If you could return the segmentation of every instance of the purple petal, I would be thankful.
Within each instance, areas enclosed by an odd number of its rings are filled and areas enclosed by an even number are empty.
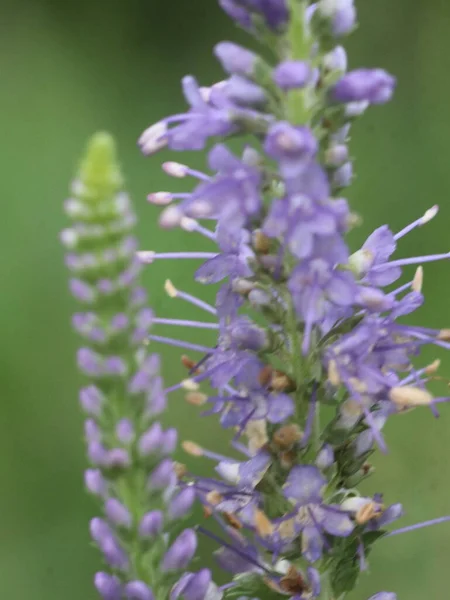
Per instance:
[[[317,467],[308,465],[302,466],[294,466],[291,471],[284,486],[284,496],[290,500],[296,501],[301,505],[305,505],[311,503],[320,503],[322,496],[322,489],[326,484],[327,480],[323,476]]]

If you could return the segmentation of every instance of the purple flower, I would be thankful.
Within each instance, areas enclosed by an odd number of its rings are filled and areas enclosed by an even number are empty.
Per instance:
[[[122,596],[122,586],[119,579],[115,576],[110,575],[102,572],[99,572],[95,574],[94,584],[97,590],[103,599],[104,600],[121,600]]]
[[[126,584],[124,589],[125,597],[129,600],[154,600],[154,596],[152,591],[144,582],[140,581],[133,581],[127,584]]]
[[[285,61],[281,63],[274,69],[272,77],[276,85],[283,90],[287,90],[304,87],[308,83],[311,76],[311,69],[308,63],[301,61]]]
[[[306,127],[295,127],[287,122],[278,122],[270,127],[268,131],[264,146],[265,152],[279,163],[281,173],[283,177],[290,179],[304,172],[306,168],[310,165],[310,161],[315,155],[318,148],[318,144],[310,129]]]
[[[252,20],[249,12],[243,7],[238,3],[238,0],[219,0],[219,4],[224,11],[235,21],[242,27],[247,29],[251,29],[252,25]]]
[[[288,283],[289,289],[292,295],[297,313],[303,320],[305,324],[303,347],[304,352],[308,351],[311,331],[314,324],[321,324],[325,320],[327,313],[333,305],[339,308],[351,307],[356,301],[357,287],[352,275],[348,272],[338,270],[323,258],[312,258],[311,260],[302,262],[293,271]]]
[[[332,34],[336,37],[340,37],[349,34],[355,26],[356,22],[356,10],[354,4],[354,0],[320,0],[317,4],[317,14],[330,21]]]
[[[186,99],[190,106],[190,110],[186,113],[168,118],[148,128],[141,136],[139,141],[142,151],[146,154],[151,154],[166,146],[174,150],[202,150],[209,137],[226,136],[237,130],[229,114],[230,102],[222,95],[216,95],[216,99],[220,100],[221,106],[207,101],[202,94],[195,79],[189,75],[183,79],[183,91]],[[170,124],[177,124],[172,128],[168,129]]]
[[[176,600],[180,599],[189,600],[221,600],[222,596],[222,592],[217,587],[212,580],[211,572],[207,569],[203,569],[195,573],[185,573],[171,590],[170,600]]]
[[[197,538],[195,532],[191,529],[186,529],[178,536],[169,548],[162,559],[161,568],[163,572],[184,570],[188,565],[192,559],[197,548]]]
[[[214,50],[215,55],[219,60],[224,70],[231,75],[240,75],[250,77],[253,75],[258,61],[258,56],[254,53],[232,42],[222,42],[217,44]]]
[[[389,101],[393,94],[396,84],[395,78],[382,69],[357,69],[346,74],[336,83],[332,90],[332,96],[335,101],[345,103],[366,101],[372,104],[383,104]]]
[[[349,517],[336,506],[323,504],[323,490],[327,481],[317,468],[313,466],[295,466],[291,470],[283,489],[284,496],[296,506],[296,515],[292,517],[293,521],[293,532],[302,535],[302,553],[308,561],[313,562],[320,559],[325,541],[324,533],[339,537],[348,537],[355,527]]]

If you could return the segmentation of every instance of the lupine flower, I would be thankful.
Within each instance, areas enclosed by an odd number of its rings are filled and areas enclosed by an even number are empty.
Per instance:
[[[163,170],[171,177],[196,180],[194,189],[176,193],[161,191],[149,194],[150,203],[164,207],[158,222],[163,229],[178,227],[207,240],[209,251],[138,251],[131,233],[135,220],[128,198],[122,192],[109,138],[95,137],[66,210],[74,225],[61,236],[68,249],[66,264],[73,274],[69,289],[84,308],[73,316],[73,326],[85,341],[76,358],[87,381],[80,394],[90,466],[85,475],[86,488],[102,502],[104,517],[91,520],[90,531],[112,573],[98,572],[94,584],[104,600],[221,600],[282,597],[304,600],[318,599],[323,589],[339,599],[354,589],[360,572],[367,570],[369,550],[377,540],[450,520],[448,516],[391,530],[392,523],[404,515],[402,503],[385,504],[382,493],[366,498],[356,487],[374,471],[369,460],[376,447],[388,451],[382,432],[387,420],[414,409],[429,410],[435,415],[448,397],[433,397],[426,387],[439,368],[439,358],[424,367],[415,365],[423,344],[449,349],[450,331],[409,325],[402,318],[422,306],[423,263],[450,258],[450,253],[392,259],[401,238],[437,215],[437,206],[395,234],[385,224],[374,231],[359,250],[350,249],[346,234],[358,220],[341,194],[354,179],[348,144],[351,125],[372,104],[388,103],[396,88],[396,78],[381,69],[360,68],[347,73],[347,55],[339,41],[356,26],[354,0],[285,1],[281,0],[219,0],[221,7],[241,26],[272,46],[272,61],[230,41],[217,44],[214,51],[228,79],[202,89],[191,75],[182,80],[189,111],[160,120],[144,132],[138,142],[146,155],[167,146],[173,150],[201,150],[213,138],[205,172],[174,161],[163,163]],[[233,431],[230,456],[186,440],[180,445],[192,457],[213,462],[213,476],[199,476],[172,458],[179,437],[175,428],[164,429],[158,419],[166,406],[168,393],[183,391],[188,403],[203,410],[202,417],[217,416],[222,427]],[[200,311],[198,321],[155,315],[138,280],[141,268],[158,260],[195,261],[191,277],[196,284],[219,285],[214,306],[166,280],[165,289],[169,297],[189,305]],[[164,389],[157,355],[147,349],[158,342],[190,352],[180,358],[187,371],[186,378]],[[230,582],[218,588],[209,570],[188,571],[199,542],[199,533],[217,543],[216,563],[230,574]],[[209,345],[152,332],[158,325],[211,332]],[[221,533],[214,533],[206,523],[185,528],[180,524],[198,500]],[[241,154],[233,154],[222,141],[246,134]],[[397,287],[391,287],[411,264],[418,266],[413,278]],[[334,406],[334,416],[321,426],[321,406]],[[397,600],[392,592],[378,592],[369,600]]]

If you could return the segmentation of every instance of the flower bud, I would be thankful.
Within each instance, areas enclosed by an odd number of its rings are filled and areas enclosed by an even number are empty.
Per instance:
[[[195,532],[191,529],[186,529],[177,537],[164,556],[161,565],[161,570],[164,572],[178,570],[182,570],[186,568],[193,557],[197,548],[197,538]]]
[[[168,517],[172,520],[181,518],[186,516],[190,511],[192,507],[196,497],[195,491],[193,487],[186,487],[173,498],[170,502],[168,509]]]
[[[107,493],[108,485],[106,481],[103,477],[99,469],[86,469],[84,479],[86,488],[91,494],[102,497]]]
[[[162,511],[158,510],[154,510],[147,513],[143,516],[139,526],[139,535],[143,538],[151,538],[156,536],[162,531],[163,527],[164,519]]]
[[[161,490],[168,487],[174,483],[176,476],[174,472],[173,462],[169,459],[165,459],[154,469],[149,479],[148,483],[150,490]]]
[[[307,62],[299,61],[284,61],[275,68],[272,75],[273,80],[278,87],[286,91],[292,89],[304,87],[308,82],[311,75],[311,70],[309,65]]]
[[[129,529],[132,524],[132,520],[130,512],[128,510],[121,502],[114,498],[109,498],[105,504],[105,513],[108,518],[108,520],[116,526],[125,528]]]
[[[315,464],[320,470],[325,470],[332,466],[334,462],[334,453],[333,449],[329,444],[325,444],[320,450],[316,458]]]
[[[232,42],[221,42],[214,47],[214,54],[220,62],[224,70],[231,75],[235,74],[245,76],[253,76],[257,62],[259,58],[255,53]]]
[[[136,580],[126,584],[124,590],[126,600],[154,600],[154,596],[152,591],[144,582]]]
[[[157,452],[160,452],[163,439],[163,432],[160,423],[156,422],[139,439],[138,446],[139,453],[142,457],[146,457]]]
[[[395,78],[382,69],[357,69],[346,74],[336,83],[332,90],[332,97],[335,101],[347,103],[364,101],[373,104],[382,104],[388,102],[392,97],[396,84]]]
[[[113,576],[103,572],[98,572],[95,576],[94,581],[94,585],[101,597],[105,600],[121,600],[122,596],[122,586],[119,579],[115,576]]]

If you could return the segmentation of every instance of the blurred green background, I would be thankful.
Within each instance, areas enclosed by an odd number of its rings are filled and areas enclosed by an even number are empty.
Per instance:
[[[58,233],[66,224],[61,206],[87,137],[97,129],[107,129],[116,134],[129,187],[139,212],[142,248],[172,249],[197,243],[182,233],[159,233],[155,223],[157,212],[145,202],[147,192],[174,187],[158,166],[169,154],[144,159],[135,145],[141,130],[162,116],[184,109],[178,82],[184,73],[195,73],[204,85],[223,77],[210,49],[220,39],[245,40],[220,11],[215,0],[140,0],[116,1],[0,0],[0,47],[1,217],[0,370],[2,410],[0,417],[0,597],[11,600],[87,600],[96,598],[90,580],[99,563],[97,552],[89,546],[87,524],[97,507],[83,492],[82,473],[85,463],[82,441],[82,421],[77,402],[78,377],[74,364],[76,343],[68,322],[74,306],[68,294]],[[383,66],[398,76],[399,87],[393,104],[370,111],[354,129],[352,148],[358,175],[349,195],[355,209],[364,215],[364,223],[354,234],[355,245],[373,228],[388,221],[396,231],[436,202],[442,206],[439,219],[402,240],[399,256],[448,250],[450,123],[448,101],[450,90],[450,4],[444,0],[359,0],[361,27],[348,44],[352,66]],[[392,420],[386,431],[390,454],[376,459],[377,472],[366,488],[368,492],[385,491],[387,501],[403,501],[408,512],[403,524],[450,513],[450,417],[445,406],[437,422],[426,410]],[[396,590],[400,600],[448,599],[448,561],[450,553],[450,524],[381,541],[374,552],[370,574],[363,576],[354,600],[363,600],[379,589]],[[425,280],[426,306],[413,318],[428,326],[449,326],[450,271],[447,263],[427,266]],[[167,300],[161,288],[165,277],[169,276],[181,287],[192,289],[185,263],[181,266],[164,264],[149,268],[146,277],[156,309],[161,316],[179,314],[180,304]],[[196,421],[194,408],[185,406],[181,395],[173,398],[168,419],[181,428],[183,436],[217,444],[217,431],[209,421]],[[176,353],[165,352],[167,380],[172,383],[183,375]],[[443,354],[442,375],[449,374],[449,359]],[[203,155],[188,158],[193,165],[202,166]],[[425,360],[436,357],[430,350]]]

